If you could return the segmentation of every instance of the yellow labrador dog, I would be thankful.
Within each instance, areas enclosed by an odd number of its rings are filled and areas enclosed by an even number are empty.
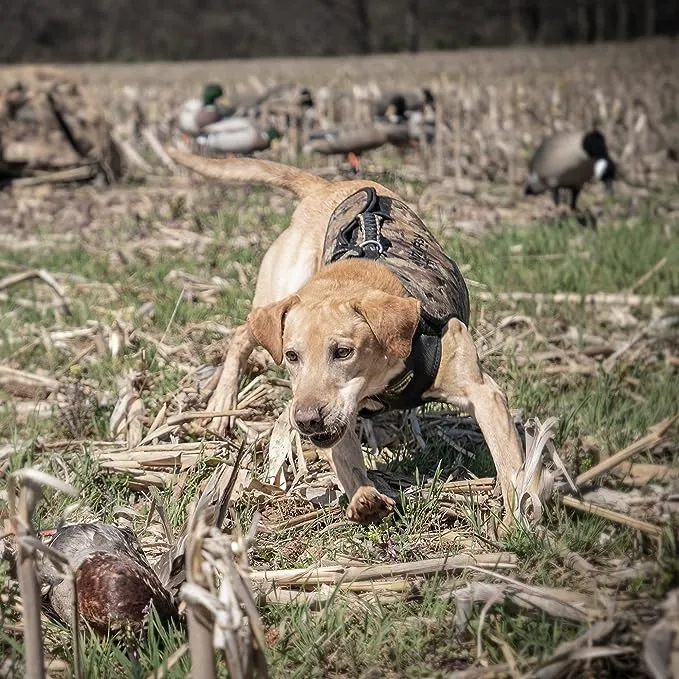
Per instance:
[[[239,381],[252,350],[259,345],[290,372],[293,396],[290,409],[292,426],[319,447],[328,449],[336,474],[350,501],[346,517],[357,522],[377,521],[394,510],[394,501],[377,491],[367,474],[355,426],[357,418],[389,407],[408,408],[431,400],[451,404],[474,416],[481,428],[495,463],[507,517],[516,509],[515,485],[523,464],[522,448],[503,394],[495,382],[482,371],[476,349],[467,327],[469,311],[468,292],[457,267],[446,255],[416,215],[390,190],[366,179],[333,183],[294,167],[257,159],[209,159],[171,150],[173,159],[205,176],[228,182],[264,184],[289,190],[301,199],[287,228],[270,247],[262,260],[251,312],[246,323],[236,330],[207,409],[215,412],[236,408]],[[221,433],[232,424],[226,417],[211,423]]]

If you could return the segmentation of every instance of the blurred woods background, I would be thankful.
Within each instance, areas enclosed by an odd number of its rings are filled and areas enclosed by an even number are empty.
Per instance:
[[[505,0],[479,0],[473,3],[462,0],[293,0],[282,2],[267,0],[63,0],[4,0],[0,21],[0,62],[214,59],[277,56],[319,56],[358,53],[410,51],[519,44],[581,43],[631,39],[656,35],[675,35],[679,30],[679,0]]]

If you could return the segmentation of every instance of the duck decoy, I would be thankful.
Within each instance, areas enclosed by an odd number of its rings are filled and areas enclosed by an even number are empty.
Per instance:
[[[385,116],[387,110],[397,98],[402,98],[404,106],[404,111],[407,115],[413,112],[424,112],[428,110],[435,111],[436,103],[435,98],[432,92],[429,88],[423,88],[416,90],[409,90],[401,92],[393,91],[387,92],[378,99],[375,105],[375,114],[377,118]]]
[[[270,127],[264,129],[250,118],[236,117],[231,117],[219,121],[203,128],[195,140],[197,145],[201,149],[212,153],[233,154],[248,154],[269,148],[273,140],[281,136],[276,128]]]
[[[218,83],[209,83],[204,87],[202,99],[190,99],[184,102],[180,111],[178,119],[178,124],[181,131],[190,136],[196,136],[201,133],[203,128],[229,116],[230,112],[227,108],[218,103],[218,99],[223,96],[223,89]]]
[[[136,633],[142,628],[152,605],[163,621],[178,615],[175,602],[150,565],[133,532],[128,529],[98,522],[66,525],[56,529],[48,545],[68,559],[75,571],[75,580],[78,596],[78,609],[81,619],[85,621],[96,631],[103,634],[128,629]],[[39,570],[41,581],[49,587],[49,601],[56,614],[65,622],[70,622],[72,613],[73,591],[72,581],[44,555]]]
[[[319,153],[325,155],[346,155],[356,173],[360,172],[360,156],[363,152],[381,147],[387,143],[402,149],[417,145],[424,129],[426,135],[426,123],[422,113],[413,112],[411,116],[407,116],[404,97],[396,95],[385,109],[383,115],[375,119],[372,123],[364,124],[347,125],[332,129],[315,130],[310,133],[308,141],[303,149],[305,153]]]

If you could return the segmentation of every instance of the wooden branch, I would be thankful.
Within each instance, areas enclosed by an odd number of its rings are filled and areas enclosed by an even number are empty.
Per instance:
[[[579,475],[576,479],[576,486],[581,487],[591,481],[598,476],[611,470],[629,458],[638,453],[649,449],[659,444],[663,439],[666,432],[679,418],[679,413],[662,421],[650,428],[649,433],[605,460]]]
[[[130,164],[135,166],[139,169],[146,173],[153,173],[153,168],[139,153],[130,143],[119,137],[116,133],[112,133],[112,138],[115,144],[119,147],[123,154]]]
[[[5,277],[4,279],[0,280],[0,291],[6,289],[22,282],[36,278],[41,280],[50,287],[58,298],[66,312],[70,314],[70,307],[66,299],[65,293],[63,289],[49,272],[41,269],[36,269],[25,271]]]
[[[143,136],[149,145],[151,149],[166,167],[168,169],[174,174],[177,170],[177,165],[167,153],[153,132],[149,129],[145,128],[142,133]]]
[[[561,501],[567,506],[576,509],[625,525],[648,534],[655,538],[659,539],[662,534],[662,530],[659,526],[643,521],[604,507],[566,495],[561,497]]]
[[[98,169],[93,165],[87,165],[58,171],[52,172],[37,176],[14,179],[11,184],[13,188],[20,188],[47,184],[66,183],[77,181],[83,181],[91,179],[96,175]]]
[[[636,307],[649,305],[679,307],[679,296],[668,296],[664,297],[623,293],[592,293],[588,294],[561,292],[553,293],[509,292],[498,292],[478,291],[474,293],[474,297],[483,301],[528,302],[566,304],[581,304],[607,306],[627,306]]]
[[[277,586],[281,585],[314,586],[325,584],[341,586],[359,582],[367,583],[387,578],[395,578],[409,576],[419,576],[456,570],[463,570],[471,566],[479,566],[503,568],[515,568],[516,558],[514,554],[506,552],[476,554],[478,555],[460,554],[449,557],[436,558],[400,564],[373,565],[344,567],[340,566],[260,571],[252,571],[249,576],[253,582],[264,583]]]

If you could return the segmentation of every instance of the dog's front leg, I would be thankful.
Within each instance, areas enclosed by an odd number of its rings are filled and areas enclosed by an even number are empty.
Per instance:
[[[213,412],[222,412],[236,409],[238,400],[238,394],[240,378],[246,367],[248,359],[257,343],[250,331],[248,325],[244,324],[237,328],[229,345],[217,385],[210,398],[207,405],[207,410]],[[215,417],[210,424],[210,429],[221,435],[229,428],[233,427],[235,417]]]
[[[484,436],[497,470],[497,478],[501,488],[505,511],[505,522],[510,521],[516,509],[517,501],[514,475],[522,469],[524,458],[519,438],[504,395],[492,378],[482,371],[474,342],[466,326],[455,318],[450,322],[443,338],[441,365],[433,388],[427,395],[456,406],[475,418]]]
[[[369,523],[379,521],[394,511],[395,504],[392,499],[378,492],[374,485],[368,477],[359,440],[354,431],[354,427],[350,425],[346,434],[331,450],[331,458],[333,466],[344,491],[350,500],[346,515],[349,520],[361,523]]]

